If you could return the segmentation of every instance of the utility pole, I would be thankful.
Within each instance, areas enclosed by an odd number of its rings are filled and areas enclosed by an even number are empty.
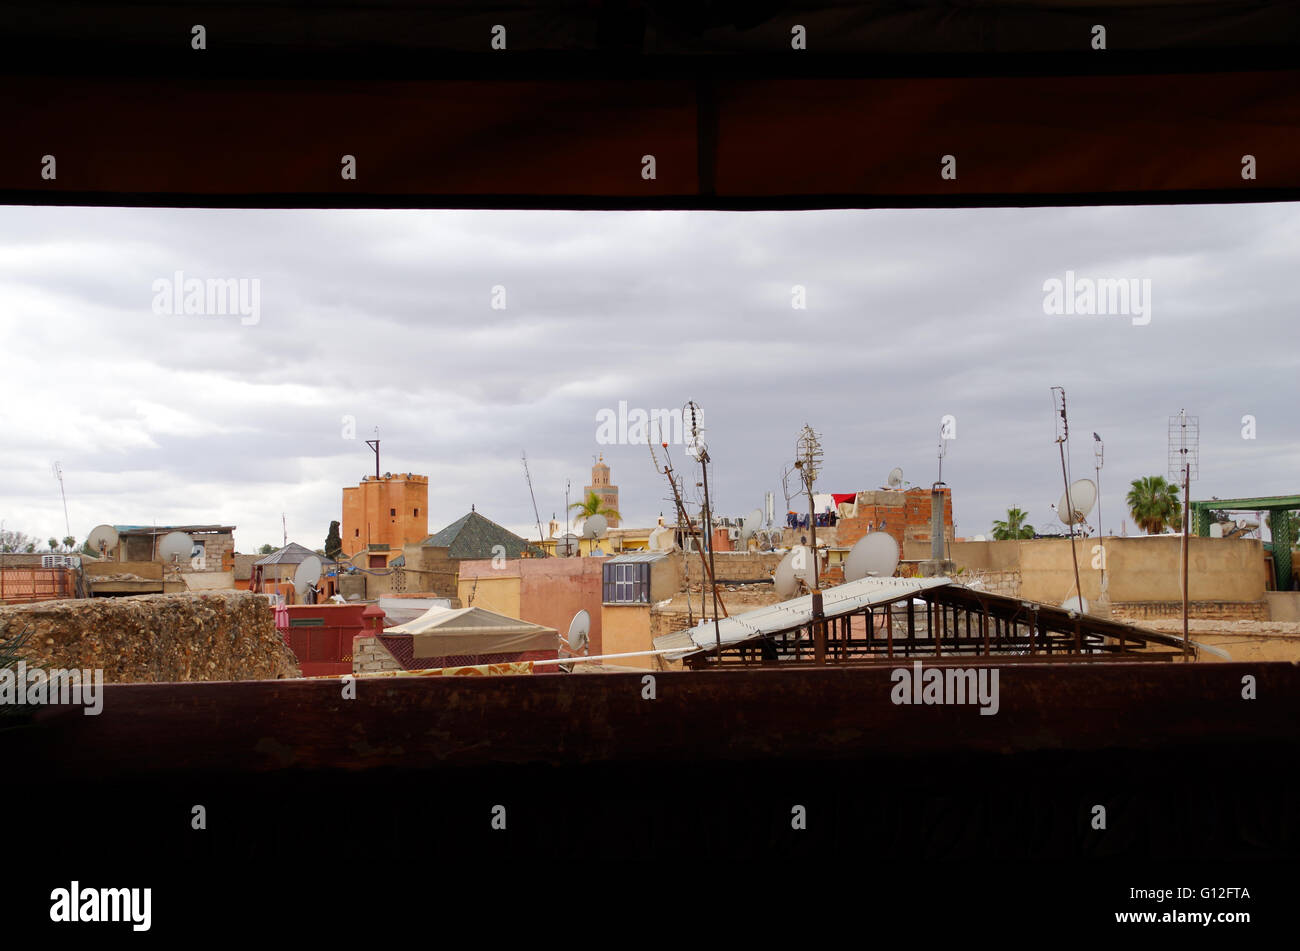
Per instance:
[[[1184,660],[1191,660],[1189,633],[1189,560],[1190,538],[1190,482],[1199,475],[1199,417],[1189,417],[1183,408],[1177,416],[1169,416],[1168,441],[1168,465],[1170,478],[1182,480],[1184,491],[1182,561],[1181,569],[1182,581]]]
[[[691,443],[687,450],[701,464],[704,496],[704,524],[708,556],[708,573],[712,594],[717,662],[721,665],[721,647],[719,613],[719,607],[714,560],[714,547],[712,533],[711,509],[708,484],[708,466],[711,460],[706,445],[700,437],[703,430],[700,424],[700,411],[698,405],[692,400],[687,403],[685,415],[689,417]]]
[[[826,635],[824,621],[823,599],[820,584],[816,532],[816,516],[813,498],[813,489],[823,458],[819,435],[807,424],[803,428],[797,441],[795,466],[800,472],[809,505],[809,525],[811,546],[813,579],[811,595],[814,648],[814,661],[819,666],[824,666],[826,657]]]
[[[1076,519],[1076,512],[1071,494],[1065,456],[1065,447],[1068,441],[1068,422],[1065,391],[1062,387],[1051,387],[1055,407],[1059,417],[1056,441],[1059,448],[1066,502],[1066,523],[1070,533],[1071,547],[1075,584],[1075,589],[1079,607],[1082,611],[1084,600],[1080,584],[1074,526]]]

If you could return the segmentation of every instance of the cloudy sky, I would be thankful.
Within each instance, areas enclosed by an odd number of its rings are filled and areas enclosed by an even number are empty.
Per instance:
[[[543,522],[563,513],[566,479],[580,492],[598,451],[611,463],[626,523],[648,524],[668,506],[644,445],[598,445],[596,418],[601,409],[702,406],[712,456],[715,510],[740,516],[773,490],[783,511],[780,476],[805,421],[824,434],[826,492],[877,488],[895,465],[916,485],[933,482],[941,417],[956,417],[943,477],[953,487],[958,535],[983,533],[1013,503],[1041,530],[1059,526],[1051,509],[1062,489],[1049,387],[1065,386],[1071,415],[1073,477],[1093,476],[1093,431],[1106,440],[1101,503],[1106,530],[1120,532],[1128,482],[1166,471],[1166,418],[1184,408],[1200,417],[1202,466],[1192,497],[1294,493],[1300,437],[1295,404],[1300,207],[1271,205],[737,213],[216,210],[0,208],[0,322],[4,383],[0,409],[0,520],[41,540],[67,533],[53,462],[62,462],[72,534],[80,540],[97,523],[235,523],[239,550],[280,542],[283,512],[290,539],[318,548],[341,508],[341,490],[374,468],[365,440],[379,427],[385,470],[429,474],[432,531],[476,508],[517,532],[536,532],[519,454],[526,449]],[[1080,277],[1150,279],[1151,318],[1045,315],[1043,283],[1070,270]],[[259,280],[259,319],[155,313],[155,280],[184,276]],[[1255,416],[1257,439],[1241,437],[1245,415]],[[792,307],[794,285],[806,288],[806,310]],[[505,309],[492,308],[496,286],[505,289]]]

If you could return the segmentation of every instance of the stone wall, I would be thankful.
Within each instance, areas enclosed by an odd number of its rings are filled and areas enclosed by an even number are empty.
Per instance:
[[[359,635],[353,639],[353,672],[357,677],[382,671],[401,670],[402,666],[375,636]]]
[[[276,628],[267,598],[246,592],[216,592],[212,593],[67,600],[0,608],[0,640],[9,641],[30,628],[32,633],[20,653],[29,667],[103,669],[105,682],[167,682],[275,679],[301,676],[297,661]]]
[[[1267,621],[1270,617],[1268,602],[1262,600],[1255,602],[1215,601],[1190,601],[1188,607],[1188,619],[1211,620],[1246,620]],[[1182,618],[1182,601],[1149,601],[1145,602],[1111,602],[1111,614],[1115,620],[1135,622],[1157,619]]]

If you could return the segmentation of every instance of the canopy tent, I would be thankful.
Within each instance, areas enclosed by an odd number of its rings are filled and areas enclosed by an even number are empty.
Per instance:
[[[411,638],[412,656],[415,660],[473,655],[490,655],[537,651],[559,651],[559,635],[555,629],[509,617],[480,607],[453,609],[433,606],[415,620],[384,630],[385,639],[395,635],[405,635]]]

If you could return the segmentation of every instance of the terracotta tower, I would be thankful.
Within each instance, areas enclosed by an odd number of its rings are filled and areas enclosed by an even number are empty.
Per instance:
[[[603,507],[618,511],[618,487],[610,483],[610,467],[603,462],[602,454],[592,468],[592,483],[585,488],[584,498],[594,492],[600,500]],[[620,520],[616,517],[608,516],[608,528],[618,528]]]

